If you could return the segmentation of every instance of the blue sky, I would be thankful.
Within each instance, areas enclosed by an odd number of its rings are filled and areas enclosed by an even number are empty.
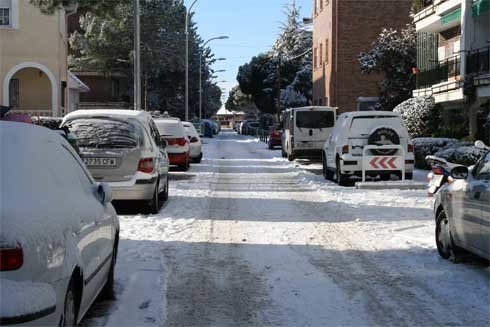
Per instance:
[[[269,50],[278,35],[281,22],[285,19],[283,6],[292,0],[198,0],[193,8],[194,18],[198,25],[199,32],[204,40],[214,37],[225,35],[231,39],[211,41],[210,45],[217,58],[225,57],[227,61],[219,61],[212,67],[216,70],[226,69],[225,73],[219,73],[218,81],[227,81],[219,84],[228,91],[237,84],[236,77],[239,66],[247,62],[254,56],[261,52]],[[311,17],[312,0],[296,0],[296,4],[301,7],[302,17]],[[186,5],[190,4],[192,0],[185,0]]]

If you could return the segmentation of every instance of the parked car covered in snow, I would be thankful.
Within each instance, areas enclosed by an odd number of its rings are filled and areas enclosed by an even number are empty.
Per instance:
[[[158,129],[159,134],[162,140],[166,141],[168,145],[167,150],[171,166],[172,165],[179,166],[182,170],[187,171],[190,165],[190,149],[188,136],[182,123],[179,118],[164,118],[155,120],[155,123]]]
[[[407,130],[403,123],[400,115],[392,112],[378,111],[368,111],[364,112],[350,112],[340,115],[332,132],[323,147],[323,173],[326,179],[334,179],[340,185],[348,184],[350,176],[362,177],[363,163],[369,157],[368,161],[371,166],[365,170],[367,176],[378,176],[387,181],[393,173],[401,177],[403,168],[405,169],[405,179],[412,179],[414,164],[414,147]]]
[[[322,152],[322,146],[330,134],[335,124],[336,112],[336,108],[328,107],[304,107],[302,108],[295,108],[287,109],[283,114],[282,152],[283,157],[287,157],[291,161],[298,157],[320,157]]]
[[[490,151],[475,165],[470,169],[464,166],[459,166],[452,169],[450,183],[443,187],[436,195],[434,209],[436,224],[436,243],[439,255],[445,259],[450,259],[456,262],[460,260],[465,250],[490,260]]]
[[[197,131],[192,123],[188,122],[184,122],[182,123],[187,134],[189,140],[190,152],[190,160],[196,163],[200,163],[202,159],[203,155],[202,150],[202,144],[199,133]]]
[[[166,201],[168,197],[168,183],[169,161],[165,148],[166,144],[162,142],[156,126],[150,114],[142,111],[106,109],[102,110],[82,110],[73,112],[64,117],[62,126],[66,126],[76,135],[81,157],[97,182],[108,182],[112,187],[114,200],[134,200],[146,202],[150,212],[155,214],[159,211],[162,201]]]
[[[75,326],[83,317],[99,293],[110,295],[112,291],[119,238],[119,220],[111,203],[112,193],[109,184],[95,182],[78,155],[66,140],[57,133],[42,127],[20,123],[0,122],[0,156],[1,160],[0,181],[2,191],[0,195],[0,291],[2,295],[0,303],[0,325],[57,326]]]

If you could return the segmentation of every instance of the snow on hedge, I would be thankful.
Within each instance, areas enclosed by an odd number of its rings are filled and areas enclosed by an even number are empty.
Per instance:
[[[422,138],[417,138],[413,139],[413,142],[415,150],[415,167],[421,169],[430,169],[430,166],[425,162],[425,157],[429,155],[434,155],[445,159],[450,162],[470,166],[476,163],[486,151],[484,150],[478,149],[468,142],[462,142],[456,139],[450,138],[436,138],[424,137]]]
[[[417,97],[409,99],[403,102],[396,107],[395,106],[394,112],[400,113],[405,124],[409,132],[412,137],[430,136],[435,128],[435,122],[433,117],[436,113],[434,112],[435,104],[434,98],[428,96],[426,97]]]

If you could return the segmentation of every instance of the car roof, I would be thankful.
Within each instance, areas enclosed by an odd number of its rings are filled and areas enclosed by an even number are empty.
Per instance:
[[[65,121],[76,118],[88,117],[99,116],[104,116],[124,118],[133,118],[142,121],[146,120],[147,118],[151,118],[151,116],[148,112],[142,111],[122,109],[95,109],[93,110],[81,110],[75,111],[70,113],[64,117],[63,121]]]
[[[288,108],[287,111],[304,110],[316,109],[327,110],[338,110],[338,108],[337,107],[321,106],[306,106],[304,107],[292,108]]]
[[[341,114],[343,115],[351,117],[355,117],[374,116],[378,115],[389,116],[400,117],[400,114],[390,111],[358,111],[354,112],[348,112]]]

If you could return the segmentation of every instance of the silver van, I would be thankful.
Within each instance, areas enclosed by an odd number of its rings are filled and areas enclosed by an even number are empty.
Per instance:
[[[121,110],[81,110],[69,114],[64,118],[62,126],[68,126],[72,132],[76,135],[81,157],[96,181],[109,183],[112,187],[114,200],[135,200],[147,202],[150,213],[155,213],[159,211],[161,202],[168,199],[168,183],[169,161],[165,148],[166,144],[160,140],[160,136],[151,115],[143,111]]]

